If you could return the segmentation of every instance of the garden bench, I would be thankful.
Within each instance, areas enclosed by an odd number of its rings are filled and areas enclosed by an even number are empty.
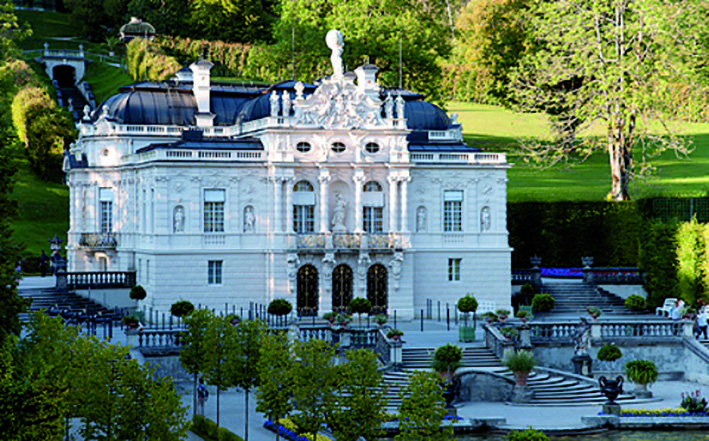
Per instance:
[[[659,307],[656,308],[656,315],[659,315],[665,317],[669,317],[672,309],[674,307],[675,303],[678,300],[675,298],[666,298],[664,301],[663,306]]]

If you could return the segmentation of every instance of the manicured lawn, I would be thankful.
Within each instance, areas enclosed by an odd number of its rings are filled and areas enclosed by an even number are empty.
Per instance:
[[[525,138],[550,139],[550,133],[544,116],[536,114],[518,114],[493,106],[458,103],[450,103],[447,112],[460,114],[458,120],[462,123],[465,141],[471,145],[487,150],[508,152],[508,161],[514,164],[508,175],[508,201],[538,200],[602,200],[610,190],[610,174],[607,156],[598,152],[584,163],[571,167],[558,166],[550,169],[540,169],[527,165],[522,158],[513,153],[520,140]],[[631,186],[633,197],[664,195],[672,196],[707,195],[709,191],[709,124],[698,124],[682,123],[675,124],[675,128],[694,143],[694,151],[686,158],[676,158],[673,152],[666,152],[654,162],[657,168],[655,173],[644,180],[636,179]],[[600,135],[601,127],[595,131]]]

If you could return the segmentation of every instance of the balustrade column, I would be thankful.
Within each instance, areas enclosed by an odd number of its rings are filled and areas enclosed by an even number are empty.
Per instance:
[[[360,233],[363,231],[362,224],[362,205],[361,201],[362,197],[362,187],[365,177],[363,171],[357,170],[354,175],[353,178],[355,189],[354,213],[355,225],[354,233]]]
[[[328,183],[330,179],[330,175],[328,170],[321,170],[318,180],[320,185],[320,219],[319,232],[324,233],[328,232],[328,224],[327,220],[328,208]]]
[[[396,197],[398,177],[396,176],[389,176],[387,180],[388,180],[389,184],[389,232],[396,232],[396,212],[395,208],[396,202]]]
[[[410,175],[402,178],[401,183],[401,203],[400,209],[401,223],[401,232],[408,232],[407,219],[407,185],[411,179]]]

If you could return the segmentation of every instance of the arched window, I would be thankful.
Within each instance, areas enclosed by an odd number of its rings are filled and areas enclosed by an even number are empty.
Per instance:
[[[381,264],[374,264],[368,269],[367,276],[367,298],[370,302],[372,306],[371,314],[387,314],[388,303],[388,273],[386,267]]]
[[[362,208],[363,230],[369,233],[379,233],[383,231],[383,204],[382,187],[377,181],[369,181],[364,184],[363,191],[365,194],[362,201]]]
[[[353,297],[353,273],[351,268],[345,264],[340,264],[333,270],[332,283],[332,307],[334,312],[346,312],[348,306]]]
[[[318,289],[318,271],[313,265],[307,264],[299,268],[297,275],[297,311],[299,316],[317,316],[318,312],[318,300],[319,296]]]
[[[365,183],[363,187],[363,191],[366,192],[380,192],[382,191],[382,187],[378,182],[374,181],[370,181],[366,183]]]
[[[313,185],[307,180],[300,180],[293,186],[293,231],[301,234],[314,232],[314,210],[315,206],[314,189]]]

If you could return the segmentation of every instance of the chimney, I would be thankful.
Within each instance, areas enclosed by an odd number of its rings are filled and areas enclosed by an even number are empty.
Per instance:
[[[376,74],[378,70],[377,66],[370,64],[366,64],[359,67],[355,71],[357,78],[357,85],[360,90],[372,99],[379,99],[379,86],[376,81]]]
[[[201,60],[189,66],[192,72],[193,82],[193,94],[197,103],[196,123],[197,127],[212,127],[215,115],[210,112],[210,70],[214,64],[206,60]]]

